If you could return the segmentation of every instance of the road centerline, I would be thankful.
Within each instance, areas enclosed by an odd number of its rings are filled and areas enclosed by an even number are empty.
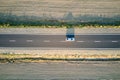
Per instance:
[[[86,41],[78,41],[76,42],[81,42],[82,43]]]
[[[49,40],[45,40],[42,42],[52,42]]]
[[[33,42],[33,40],[26,40],[26,42]]]
[[[16,42],[16,40],[9,40],[9,42]]]
[[[95,43],[99,43],[103,41],[94,41]]]
[[[119,41],[112,41],[113,43],[117,43]]]

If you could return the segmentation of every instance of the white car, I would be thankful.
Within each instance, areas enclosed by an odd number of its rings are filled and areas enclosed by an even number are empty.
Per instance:
[[[66,41],[75,41],[75,40],[74,36],[73,38],[68,38],[67,36]]]

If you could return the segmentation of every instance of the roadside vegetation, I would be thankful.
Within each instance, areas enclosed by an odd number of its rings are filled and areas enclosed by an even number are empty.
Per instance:
[[[61,55],[59,54],[44,54],[40,55],[34,54],[15,54],[5,53],[1,53],[0,56],[0,63],[9,63],[24,62],[46,62],[50,61],[54,62],[65,61],[120,61],[120,55],[97,55],[93,54],[89,55],[86,55],[82,54],[84,55],[74,54],[68,54],[70,55],[66,54]]]
[[[84,25],[86,24],[82,25],[83,24],[79,25],[70,25],[72,26],[68,25],[60,25],[56,26],[44,25],[33,26],[29,25],[20,25],[14,26],[7,24],[3,24],[5,25],[0,25],[0,28],[120,28],[120,25],[100,25],[96,24],[92,25],[93,24],[86,25],[88,24]]]
[[[73,27],[78,28],[85,28],[83,27],[92,28],[120,28],[120,15],[117,15],[109,17],[105,17],[98,15],[86,15],[72,16],[74,15],[70,12],[68,13],[64,16],[60,18],[51,17],[46,15],[34,16],[20,15],[22,16],[15,15],[11,13],[0,13],[0,28],[69,28]]]

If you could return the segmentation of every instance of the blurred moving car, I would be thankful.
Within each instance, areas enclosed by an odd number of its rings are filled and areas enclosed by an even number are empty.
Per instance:
[[[67,34],[66,37],[66,41],[75,41],[75,37],[74,34]]]

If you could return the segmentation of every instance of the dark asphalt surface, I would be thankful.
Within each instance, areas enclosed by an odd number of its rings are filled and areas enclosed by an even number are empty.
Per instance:
[[[25,35],[11,34],[7,35],[9,34],[0,34],[0,47],[41,47],[45,48],[43,47],[48,48],[120,48],[120,35],[76,35],[75,37],[75,41],[72,42],[64,40],[66,39],[66,35]]]

